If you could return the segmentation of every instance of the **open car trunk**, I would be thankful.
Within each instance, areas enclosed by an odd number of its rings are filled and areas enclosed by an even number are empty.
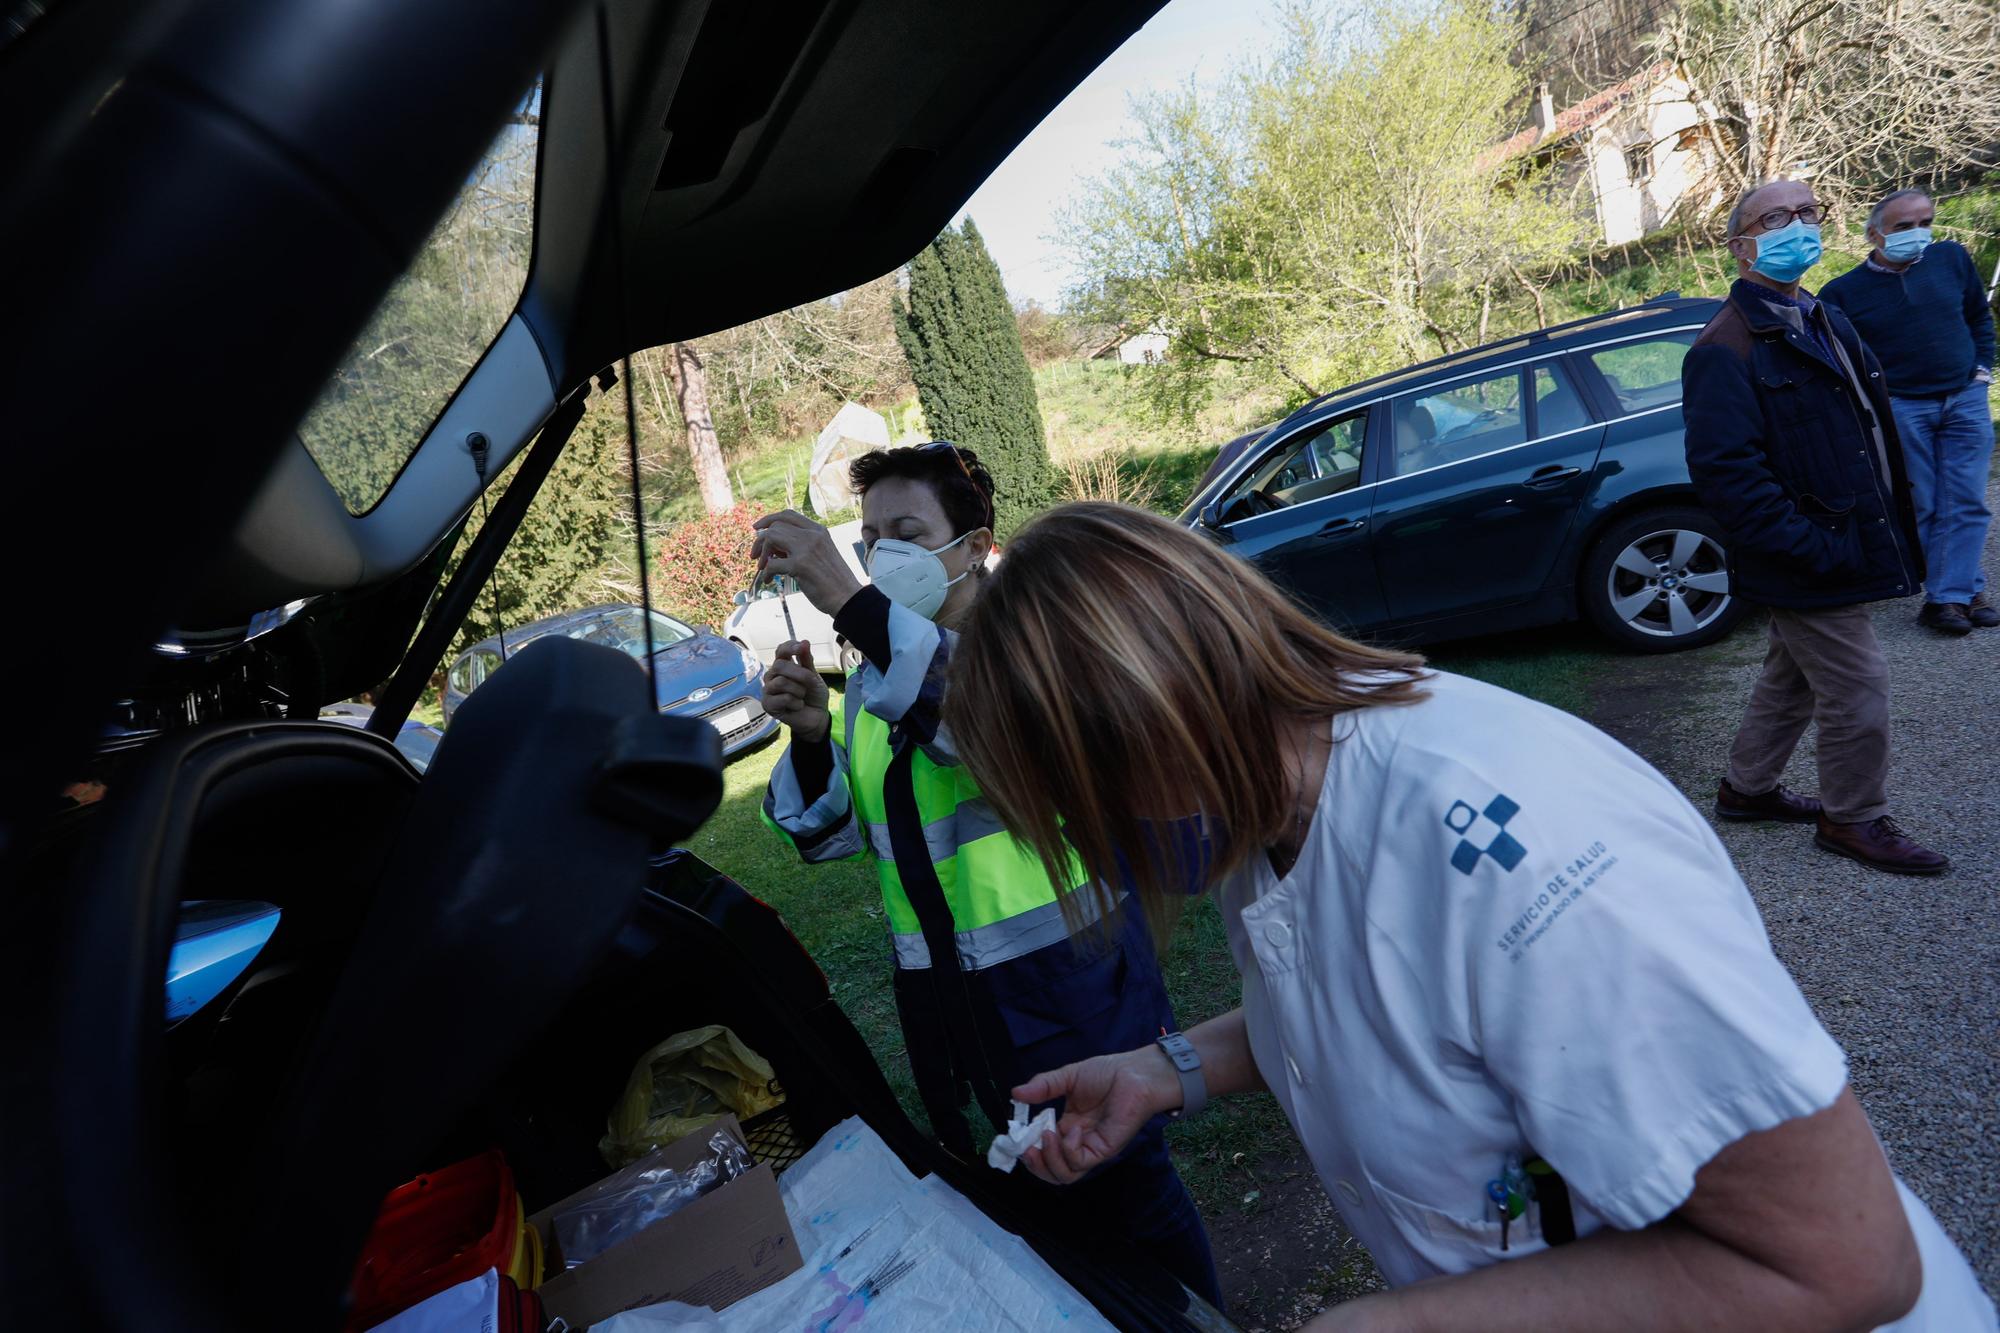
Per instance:
[[[656,714],[644,674],[618,650],[553,636],[528,647],[465,703],[422,778],[384,738],[318,721],[224,724],[173,734],[143,754],[101,803],[78,811],[37,857],[33,930],[79,987],[24,997],[36,1036],[19,1052],[25,1067],[61,1070],[9,1107],[22,1139],[51,1144],[29,1179],[44,1207],[8,1257],[37,1281],[11,1289],[17,1308],[109,1327],[336,1328],[357,1254],[385,1194],[405,1181],[498,1146],[505,1153],[531,1214],[607,1174],[597,1144],[636,1060],[671,1034],[722,1023],[771,1063],[786,1100],[751,1142],[780,1170],[842,1119],[858,1115],[918,1177],[934,1173],[1034,1250],[1107,1318],[1130,1329],[1217,1326],[1174,1280],[1116,1238],[1071,1233],[1023,1219],[1023,1196],[1054,1187],[952,1159],[914,1128],[818,969],[774,911],[685,850],[657,850],[705,820],[720,796],[716,733],[703,723]],[[269,902],[279,923],[253,965],[201,1010],[168,1026],[162,984],[177,911],[189,899]]]
[[[876,1132],[916,1176],[937,1174],[1005,1229],[1019,1235],[1091,1304],[1120,1328],[1219,1327],[1194,1313],[1184,1288],[1137,1250],[1119,1240],[1030,1222],[1020,1208],[1026,1194],[1054,1189],[1019,1171],[1008,1176],[952,1157],[908,1120],[865,1042],[828,992],[825,978],[774,911],[690,853],[678,850],[658,859],[640,911],[621,934],[613,954],[444,1151],[444,1160],[496,1144],[506,1151],[531,1213],[607,1174],[596,1147],[610,1109],[638,1057],[673,1032],[724,1024],[772,1064],[786,1101],[748,1124],[752,1152],[781,1172],[842,1120],[855,1115]]]

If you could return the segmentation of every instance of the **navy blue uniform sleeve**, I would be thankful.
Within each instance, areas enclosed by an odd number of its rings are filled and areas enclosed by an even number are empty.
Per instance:
[[[835,764],[831,737],[823,737],[816,742],[808,743],[794,739],[789,751],[790,760],[803,803],[808,806],[820,799],[828,791]]]
[[[1683,361],[1683,405],[1686,457],[1691,478],[1704,507],[1720,521],[1734,547],[1807,572],[1825,572],[1837,562],[1830,535],[1806,519],[1769,465],[1764,447],[1765,420],[1748,365],[1726,347],[1697,344]]]
[[[892,654],[888,625],[890,600],[872,585],[861,587],[834,616],[833,622],[836,632],[859,650],[885,674],[891,667]]]

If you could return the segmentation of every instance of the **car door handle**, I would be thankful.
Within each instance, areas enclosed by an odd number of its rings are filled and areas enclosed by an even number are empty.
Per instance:
[[[1331,520],[1320,528],[1315,535],[1322,538],[1353,533],[1366,528],[1367,518],[1342,518]]]
[[[1582,468],[1574,466],[1550,465],[1536,471],[1525,481],[1525,485],[1536,488],[1551,488],[1581,474]]]

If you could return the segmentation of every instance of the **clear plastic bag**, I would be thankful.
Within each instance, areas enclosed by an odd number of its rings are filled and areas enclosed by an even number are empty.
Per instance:
[[[753,1163],[746,1149],[724,1132],[718,1131],[709,1140],[710,1155],[684,1171],[663,1166],[640,1172],[627,1185],[555,1215],[551,1222],[566,1268],[574,1268],[594,1258],[617,1243],[667,1217],[748,1170]]]

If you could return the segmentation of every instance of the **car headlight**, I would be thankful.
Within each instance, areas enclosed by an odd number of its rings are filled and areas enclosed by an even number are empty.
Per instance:
[[[762,662],[755,652],[747,647],[740,647],[746,678],[754,680],[760,676],[764,669]]]

